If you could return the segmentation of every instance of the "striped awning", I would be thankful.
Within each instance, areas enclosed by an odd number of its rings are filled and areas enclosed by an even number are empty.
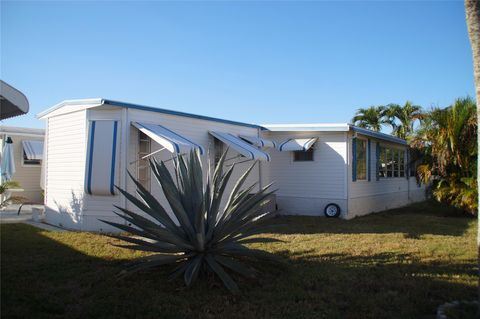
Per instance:
[[[306,151],[310,149],[317,140],[319,138],[315,137],[310,137],[312,138],[291,138],[280,144],[279,148],[279,151]]]
[[[221,141],[227,145],[232,149],[238,152],[238,153],[251,160],[270,161],[270,157],[268,154],[246,142],[240,138],[230,133],[218,132],[214,132],[210,131],[209,133],[213,136]]]
[[[27,159],[30,160],[42,160],[43,158],[43,153],[44,145],[43,141],[29,140],[23,140],[22,142],[23,150]]]
[[[108,120],[95,120],[90,121],[88,137],[87,156],[85,180],[85,190],[88,194],[93,195],[105,196],[110,195],[115,195],[114,185],[117,185],[118,176],[117,172],[118,164],[119,147],[117,147],[118,134],[118,121]]]
[[[151,124],[136,122],[132,122],[132,125],[148,136],[153,140],[164,147],[172,153],[181,154],[189,153],[192,149],[198,149],[200,152],[200,154],[204,154],[204,150],[202,146],[174,132],[163,126],[156,124]]]
[[[240,135],[240,139],[241,138],[246,141],[253,145],[260,147],[264,147],[268,148],[269,147],[274,148],[276,147],[276,143],[275,142],[271,140],[258,137],[254,136],[250,136]]]

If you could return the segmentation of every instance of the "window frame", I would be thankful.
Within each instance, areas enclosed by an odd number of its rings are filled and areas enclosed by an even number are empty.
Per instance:
[[[296,163],[307,162],[315,162],[315,142],[308,150],[304,151],[303,150],[299,151],[292,151],[292,162]],[[296,158],[297,154],[311,154],[311,159],[298,159]]]
[[[21,161],[22,167],[41,167],[42,165],[42,160],[30,160],[25,158],[27,157],[25,151],[22,145],[22,163]]]
[[[369,157],[368,150],[368,139],[362,138],[357,137],[355,147],[356,145],[355,156],[356,154],[355,161],[354,161],[356,166],[355,169],[356,174],[355,179],[355,181],[368,181],[369,168],[368,165],[368,155]],[[358,148],[359,142],[363,143],[364,147],[365,170],[365,176],[362,178],[359,177],[358,162],[359,164],[358,158],[359,160],[358,153],[359,155]]]
[[[27,159],[27,157],[25,151],[23,147],[23,141],[25,140],[22,140],[20,144],[22,156],[22,160],[21,163],[22,167],[41,167],[42,165],[43,160],[42,159],[38,160],[31,160]]]
[[[379,163],[376,164],[379,166],[378,175],[379,173],[378,179],[387,179],[406,178],[407,169],[406,164],[406,151],[405,149],[387,146],[380,146],[380,150]],[[381,167],[384,163],[385,167],[383,177],[382,175],[382,171]]]
[[[214,167],[216,167],[222,155],[225,150],[225,146],[223,142],[215,137],[213,137],[213,149],[214,163]]]
[[[139,131],[137,141],[138,141],[137,162],[136,168],[137,174],[137,179],[141,184],[143,186],[149,191],[151,190],[151,169],[148,163],[148,158],[141,160],[142,157],[151,153],[152,146],[152,142],[151,138],[144,133]],[[140,170],[144,168],[146,169],[146,179],[140,179]],[[140,146],[142,142],[147,142],[147,148],[145,151],[141,151],[141,146]],[[141,165],[143,161],[146,165]]]

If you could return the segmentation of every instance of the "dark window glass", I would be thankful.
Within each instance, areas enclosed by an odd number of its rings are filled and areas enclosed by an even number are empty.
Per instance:
[[[138,174],[137,176],[138,180],[142,185],[144,187],[148,190],[150,190],[150,183],[151,169],[149,163],[149,158],[141,159],[151,153],[151,141],[149,137],[145,134],[143,132],[139,132],[139,150],[138,155],[137,170]]]
[[[380,153],[378,159],[379,157],[379,164],[378,162],[379,168],[379,177],[384,178],[382,177],[386,177],[387,169],[386,150],[385,148],[381,147],[379,150]]]
[[[399,175],[399,151],[397,150],[393,150],[393,164],[394,170],[393,175],[394,177],[398,177]]]
[[[313,161],[314,159],[314,152],[313,145],[309,150],[305,151],[294,151],[294,161]]]
[[[23,153],[23,164],[26,165],[41,165],[41,160],[37,159],[28,159],[26,154],[24,150]]]
[[[393,153],[391,149],[387,148],[386,151],[386,161],[387,173],[387,177],[392,177],[393,175]]]
[[[405,151],[400,151],[399,154],[399,176],[401,177],[405,177]]]
[[[224,151],[223,146],[224,145],[223,142],[216,138],[214,138],[214,153],[215,159],[214,157],[215,166],[217,165]]]

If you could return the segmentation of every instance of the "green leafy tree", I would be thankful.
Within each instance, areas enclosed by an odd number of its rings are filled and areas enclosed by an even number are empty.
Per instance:
[[[398,104],[391,104],[387,105],[384,109],[383,116],[383,122],[390,125],[392,128],[392,135],[404,139],[409,139],[413,135],[414,131],[414,126],[416,121],[424,119],[424,115],[421,106],[415,105],[412,102],[408,101],[402,106]]]
[[[150,252],[155,254],[139,259],[125,269],[124,273],[129,274],[143,269],[169,264],[177,265],[171,277],[183,276],[186,285],[191,286],[197,278],[209,272],[216,274],[230,291],[236,293],[239,289],[229,272],[234,272],[247,277],[254,277],[257,271],[244,262],[251,261],[279,261],[278,257],[264,251],[250,248],[245,244],[280,241],[276,239],[252,236],[271,230],[274,226],[263,223],[273,216],[272,212],[266,212],[264,208],[273,192],[269,191],[269,185],[252,194],[257,184],[243,187],[255,163],[236,182],[231,192],[226,195],[226,189],[234,170],[234,165],[224,172],[224,165],[227,152],[223,154],[213,173],[209,172],[206,183],[203,182],[203,170],[198,152],[192,152],[187,161],[181,156],[174,159],[174,176],[172,176],[164,163],[151,160],[150,165],[157,181],[160,185],[171,209],[171,216],[167,210],[155,197],[130,175],[135,184],[138,197],[118,188],[123,195],[149,218],[123,208],[115,206],[119,211],[115,213],[133,226],[102,220],[106,223],[137,236],[133,237],[118,235],[111,236],[131,244],[118,247]]]
[[[385,108],[382,106],[371,106],[367,108],[359,108],[356,112],[355,116],[351,119],[352,124],[356,125],[356,126],[369,129],[375,131],[380,131],[383,123],[382,119],[384,116],[384,112]]]
[[[421,126],[411,142],[412,147],[419,149],[425,154],[424,163],[418,167],[417,171],[422,181],[427,183],[433,180],[433,195],[439,200],[461,208],[475,215],[477,208],[477,200],[478,194],[476,185],[477,145],[477,126],[476,103],[469,97],[455,100],[453,105],[445,109],[435,108],[426,114]]]

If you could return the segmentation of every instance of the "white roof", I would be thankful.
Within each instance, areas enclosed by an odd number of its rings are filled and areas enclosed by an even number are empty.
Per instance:
[[[4,125],[0,126],[0,136],[1,134],[14,135],[36,135],[41,136],[45,135],[45,131],[44,129],[32,128],[14,127],[8,126],[2,126]]]
[[[64,101],[37,115],[38,118],[48,118],[49,114],[58,109],[65,107],[78,107],[83,108],[106,107],[118,107],[135,109],[173,115],[223,123],[228,124],[248,127],[273,132],[311,132],[315,131],[320,132],[347,132],[352,131],[367,136],[403,145],[407,145],[406,141],[387,134],[381,133],[358,127],[348,123],[321,123],[299,124],[271,124],[257,125],[248,123],[244,123],[230,120],[220,119],[202,115],[193,114],[171,110],[158,108],[113,100],[98,98],[93,99],[73,100]]]
[[[210,131],[209,133],[245,157],[251,160],[270,161],[270,156],[265,152],[252,146],[252,145],[246,142],[233,134],[221,132],[214,132]]]
[[[270,131],[349,131],[351,126],[347,123],[312,123],[310,124],[266,124],[260,125]]]
[[[202,155],[204,154],[204,150],[202,146],[174,132],[163,126],[156,124],[152,124],[136,122],[132,122],[132,125],[161,145],[166,149],[172,153],[181,154],[189,153],[192,149],[198,149]]]
[[[317,140],[319,138],[315,137],[310,137],[312,138],[292,138],[287,140],[279,145],[279,151],[306,151],[310,149]]]

